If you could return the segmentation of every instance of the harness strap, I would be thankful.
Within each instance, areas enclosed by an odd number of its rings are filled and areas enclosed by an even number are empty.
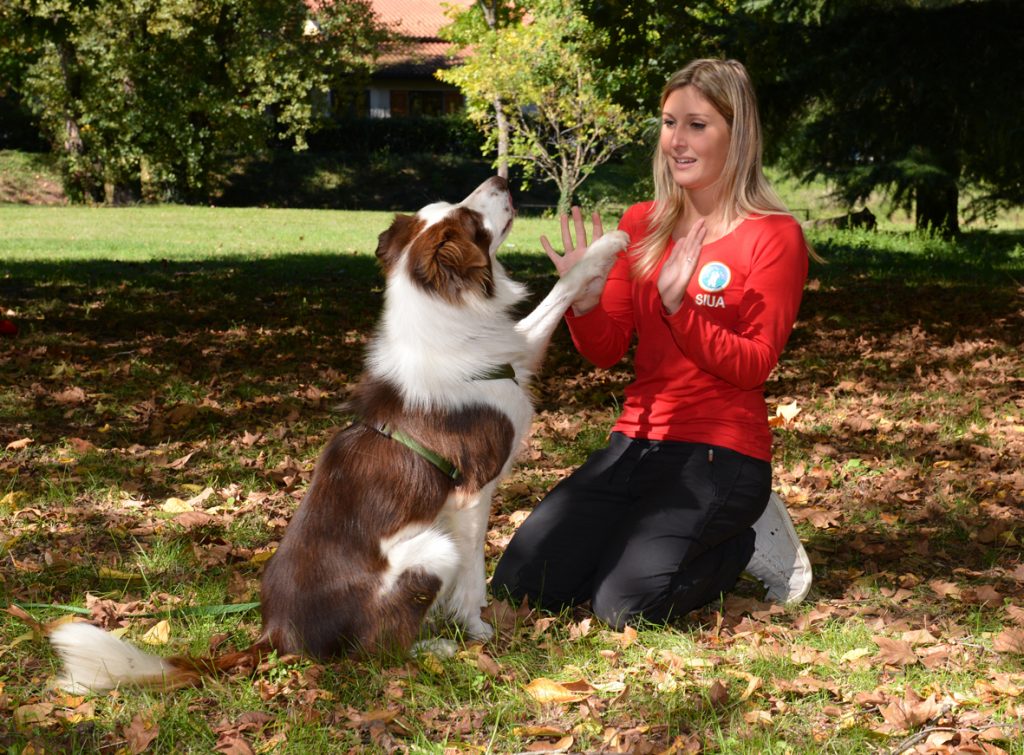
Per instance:
[[[384,436],[402,444],[429,462],[443,473],[447,477],[457,483],[462,479],[461,471],[449,460],[421,444],[410,436],[386,423],[367,425]],[[492,368],[474,380],[490,380],[509,379],[516,383],[516,374],[514,369],[510,364],[506,363]]]
[[[404,445],[428,461],[454,482],[459,482],[462,476],[460,470],[450,461],[424,446],[403,432],[392,427],[387,422],[370,426],[381,434]]]

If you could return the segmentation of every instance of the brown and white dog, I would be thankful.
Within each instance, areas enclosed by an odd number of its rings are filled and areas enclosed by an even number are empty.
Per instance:
[[[525,287],[509,278],[495,256],[512,225],[514,212],[506,181],[492,177],[459,204],[433,203],[412,216],[399,215],[380,237],[376,253],[386,277],[385,304],[351,406],[359,420],[334,436],[319,457],[309,489],[261,579],[262,636],[248,650],[212,659],[164,658],[148,655],[87,623],[62,624],[50,636],[65,665],[57,683],[70,691],[100,690],[131,684],[171,688],[193,683],[204,675],[237,665],[244,655],[254,662],[270,651],[324,658],[388,651],[408,651],[428,613],[453,619],[471,639],[489,639],[494,631],[480,616],[486,601],[484,542],[492,493],[509,470],[531,424],[533,409],[528,387],[543,358],[549,339],[570,303],[588,286],[602,285],[615,257],[629,242],[623,231],[611,232],[592,244],[581,262],[565,275],[529,316],[517,322],[511,310],[526,297]]]

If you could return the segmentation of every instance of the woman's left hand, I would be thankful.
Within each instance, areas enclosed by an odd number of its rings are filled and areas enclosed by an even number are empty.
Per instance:
[[[664,309],[670,314],[674,314],[679,308],[684,294],[692,276],[697,267],[702,246],[707,231],[703,217],[694,223],[686,237],[678,241],[671,250],[661,270],[657,285]]]
[[[560,223],[564,254],[557,253],[546,236],[539,237],[542,247],[554,265],[560,277],[565,276],[583,257],[589,247],[581,209],[574,205],[571,209],[572,221],[575,231],[575,242],[569,224],[569,218],[565,215],[560,216]],[[581,315],[594,308],[599,303],[605,281],[603,277],[587,284],[571,305],[575,314]],[[592,243],[603,236],[603,227],[599,214],[595,211],[592,215]]]

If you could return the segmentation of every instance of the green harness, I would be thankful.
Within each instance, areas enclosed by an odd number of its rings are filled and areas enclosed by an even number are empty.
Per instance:
[[[413,438],[387,423],[382,423],[374,425],[367,425],[386,437],[402,444],[429,462],[454,482],[458,483],[462,477],[461,472],[454,463],[421,444]],[[492,380],[509,379],[516,383],[516,374],[514,369],[511,365],[506,363],[493,368],[475,379],[480,380]]]

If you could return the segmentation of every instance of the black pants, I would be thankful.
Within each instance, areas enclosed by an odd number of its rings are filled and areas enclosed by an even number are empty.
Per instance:
[[[771,489],[771,464],[721,447],[702,444],[635,439],[613,432],[608,448],[596,452],[573,474],[555,487],[522,524],[499,561],[491,584],[494,595],[521,600],[524,596],[534,605],[553,611],[590,601],[594,614],[617,630],[639,618],[661,623],[707,604],[732,588],[754,552],[753,524],[766,508]]]

